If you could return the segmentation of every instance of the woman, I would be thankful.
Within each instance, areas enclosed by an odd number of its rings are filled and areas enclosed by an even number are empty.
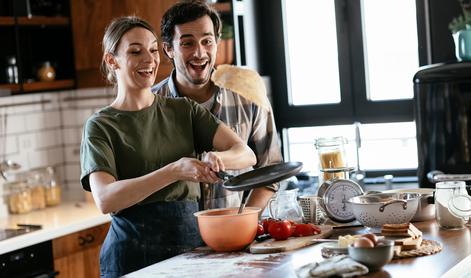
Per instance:
[[[160,61],[156,34],[148,23],[136,17],[123,17],[115,20],[106,29],[103,41],[103,55],[102,68],[107,78],[117,87],[117,96],[113,102],[90,117],[85,124],[81,148],[81,182],[85,190],[90,190],[99,209],[104,213],[111,213],[112,221],[110,229],[101,250],[100,259],[100,269],[102,277],[117,277],[189,250],[202,244],[193,212],[198,210],[197,200],[200,196],[199,182],[218,182],[215,172],[227,169],[241,169],[255,164],[256,159],[252,151],[227,127],[196,103],[186,98],[176,99],[166,98],[152,94],[151,87],[154,83]],[[202,161],[195,159],[195,153],[207,152]]]

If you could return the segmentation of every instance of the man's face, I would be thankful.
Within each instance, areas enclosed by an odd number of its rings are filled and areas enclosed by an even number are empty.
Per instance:
[[[188,86],[205,84],[209,81],[211,72],[215,62],[217,47],[217,42],[213,24],[209,16],[204,16],[196,20],[175,26],[175,32],[171,47],[167,44],[164,45],[165,50],[170,58],[172,58],[175,66],[177,82],[184,86]]]

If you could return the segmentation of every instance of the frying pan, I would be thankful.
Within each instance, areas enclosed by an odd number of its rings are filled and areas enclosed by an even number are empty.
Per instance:
[[[252,189],[269,185],[286,179],[295,175],[300,172],[303,166],[302,162],[283,162],[285,163],[276,164],[263,167],[235,176],[230,175],[222,171],[217,173],[218,177],[224,180],[223,187],[228,190],[233,191],[244,191],[242,198],[242,202],[239,208],[239,214],[243,211],[247,197],[249,196]]]

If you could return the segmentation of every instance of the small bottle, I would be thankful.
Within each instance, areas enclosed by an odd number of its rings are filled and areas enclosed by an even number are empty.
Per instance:
[[[42,64],[37,73],[37,77],[39,81],[51,81],[55,80],[56,74],[54,67],[53,67],[49,61],[47,61]]]
[[[14,84],[18,84],[19,82],[18,73],[18,69],[15,56],[10,56],[8,57],[7,58],[7,67],[6,69],[7,83]]]

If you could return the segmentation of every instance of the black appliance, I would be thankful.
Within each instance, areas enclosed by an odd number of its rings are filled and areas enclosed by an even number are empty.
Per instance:
[[[30,278],[34,277],[39,278],[55,277],[59,272],[54,271],[54,264],[52,250],[52,241],[46,241],[41,243],[0,255],[0,277]]]
[[[433,170],[439,170],[447,174],[471,174],[471,62],[456,62],[436,64],[423,67],[414,75],[414,103],[417,132],[418,156],[418,178],[420,187],[435,187],[427,179],[427,173]]]

